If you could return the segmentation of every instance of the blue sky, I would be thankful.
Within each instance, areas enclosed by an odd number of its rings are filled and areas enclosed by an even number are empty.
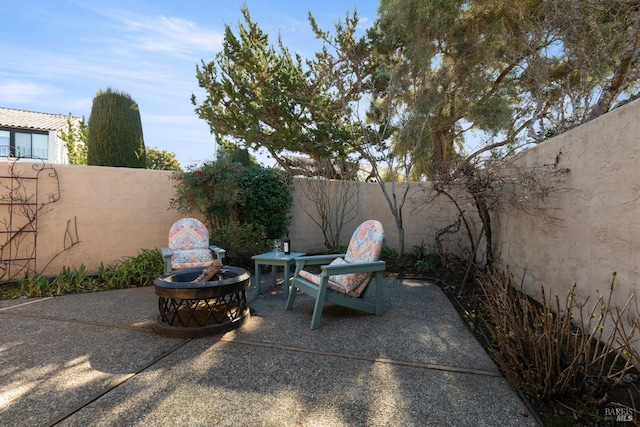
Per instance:
[[[274,43],[279,32],[287,48],[305,57],[312,56],[318,45],[308,24],[307,15],[310,10],[322,28],[328,30],[349,11],[357,9],[363,28],[374,22],[378,0],[279,1],[275,0],[141,0],[31,0],[13,1],[3,0],[0,32],[0,106],[24,110],[89,117],[92,100],[99,89],[111,88],[128,93],[139,104],[146,145],[175,153],[183,167],[214,158],[215,146],[207,124],[196,116],[190,98],[192,93],[202,97],[195,75],[195,68],[201,59],[210,62],[221,48],[225,23],[235,29],[241,17],[240,6],[246,2],[254,21],[266,32]],[[266,157],[258,156],[263,163],[270,164]]]

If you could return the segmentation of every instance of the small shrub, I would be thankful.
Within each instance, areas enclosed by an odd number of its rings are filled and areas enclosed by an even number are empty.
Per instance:
[[[20,287],[19,293],[15,293],[10,296],[17,297],[23,295],[33,297],[38,297],[42,296],[49,295],[49,280],[43,276],[38,275],[28,278],[21,282]]]
[[[542,302],[538,303],[513,286],[513,277],[509,274],[492,273],[477,278],[483,292],[480,315],[495,345],[493,356],[509,377],[516,380],[525,393],[534,399],[543,402],[571,397],[580,399],[586,403],[595,404],[602,402],[607,392],[622,381],[638,362],[638,355],[632,344],[635,327],[626,325],[628,318],[637,319],[637,313],[628,313],[635,296],[622,308],[611,306],[614,280],[612,280],[608,296],[599,294],[595,300],[589,303],[589,297],[580,302],[576,297],[575,286],[568,292],[563,303],[559,296],[551,297],[542,287]]]
[[[420,274],[425,274],[433,270],[433,265],[431,261],[427,259],[420,259],[415,261],[415,267]]]
[[[226,250],[225,264],[237,266],[245,268],[251,268],[253,264],[251,257],[257,254],[263,253],[270,250],[266,232],[264,227],[250,224],[243,224],[236,222],[229,225],[216,228],[210,234],[211,243],[216,245]]]
[[[384,247],[381,254],[381,260],[394,260],[398,258],[398,253],[397,251],[393,249],[388,247]]]
[[[413,248],[414,254],[417,260],[428,258],[426,257],[429,255],[428,251],[427,246],[423,240],[420,245],[415,245]]]
[[[433,270],[434,266],[433,259],[433,255],[429,253],[428,249],[426,244],[422,241],[421,245],[416,245],[413,249],[415,258],[416,260],[414,266],[420,274],[425,274]]]
[[[109,288],[125,288],[146,286],[152,284],[154,279],[164,271],[164,264],[161,253],[158,249],[143,249],[137,256],[125,257],[118,261],[108,268],[111,272],[108,276],[108,282]]]

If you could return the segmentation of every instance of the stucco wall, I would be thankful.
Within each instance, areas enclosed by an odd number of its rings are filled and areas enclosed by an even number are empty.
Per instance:
[[[545,197],[531,197],[529,203],[534,216],[512,208],[496,215],[495,234],[500,262],[511,269],[519,280],[526,269],[525,284],[530,295],[539,294],[539,285],[552,286],[560,292],[577,282],[580,293],[592,295],[596,289],[606,289],[613,271],[617,272],[618,297],[621,301],[635,288],[640,278],[638,255],[640,247],[640,146],[637,142],[639,132],[640,102],[636,101],[520,154],[515,161],[524,168],[568,169],[560,186]],[[46,272],[54,275],[64,266],[77,267],[83,264],[93,272],[101,263],[108,264],[124,256],[136,255],[141,249],[165,246],[170,225],[184,215],[168,208],[174,189],[169,172],[120,168],[55,165],[60,187],[60,199],[48,207],[38,220],[37,268],[39,272],[63,248],[68,222],[73,236],[76,228],[80,243],[51,262]],[[411,185],[403,212],[406,252],[424,242],[433,249],[435,232],[455,221],[457,214],[448,201],[440,198],[425,205],[430,196],[429,184],[416,183]],[[365,219],[378,219],[384,224],[388,247],[398,249],[398,234],[394,219],[378,185],[374,183],[360,183],[358,193],[353,197],[358,207],[357,217],[343,227],[343,241],[347,242],[355,227]],[[323,234],[306,212],[316,215],[313,203],[306,199],[296,180],[290,232],[294,251],[312,253],[325,251]],[[464,233],[447,236],[447,250],[462,253],[468,242]],[[27,175],[33,165],[23,162],[16,167]],[[40,192],[46,194],[51,178],[42,179]],[[2,210],[0,221],[6,221],[6,210]],[[403,187],[398,185],[397,194],[402,194]]]
[[[91,271],[96,271],[102,262],[106,265],[124,256],[136,255],[141,249],[166,246],[167,236],[171,224],[182,216],[177,211],[169,210],[169,201],[173,194],[173,182],[169,179],[170,172],[161,171],[121,168],[63,165],[53,165],[57,179],[46,170],[39,174],[38,204],[42,205],[50,195],[56,192],[55,185],[59,181],[60,199],[48,205],[38,214],[37,229],[37,271],[42,272],[44,267],[49,263],[45,273],[57,274],[65,266],[76,268],[83,264]],[[16,174],[25,177],[34,176],[33,163],[19,161],[15,166]],[[76,236],[79,243],[56,257]],[[2,175],[8,176],[8,163],[2,163]],[[1,215],[0,221],[6,222],[9,214],[5,208]],[[14,218],[20,218],[21,214],[14,214]]]
[[[599,118],[545,142],[521,154],[516,162],[525,168],[539,167],[551,172],[565,167],[570,171],[564,175],[564,180],[543,199],[539,196],[532,201],[537,213],[531,216],[512,209],[499,216],[500,226],[499,233],[501,262],[509,267],[519,281],[524,276],[524,283],[528,293],[539,297],[541,284],[562,294],[576,282],[578,295],[596,297],[596,290],[606,291],[612,279],[612,272],[616,272],[617,302],[625,300],[638,285],[640,278],[640,153],[639,134],[640,102],[636,101],[619,108]]]
[[[431,186],[427,183],[410,183],[407,195],[402,211],[405,245],[405,251],[412,251],[414,246],[424,243],[433,249],[434,237],[438,230],[451,223],[456,216],[453,205],[444,199],[432,201]],[[383,225],[388,247],[397,250],[399,246],[399,233],[394,217],[379,185],[378,183],[358,183],[359,189],[350,197],[357,207],[354,219],[344,226],[342,234],[342,242],[346,245],[356,227],[362,222],[368,219],[378,219]],[[323,233],[310,216],[321,222],[314,203],[306,197],[302,188],[305,183],[295,179],[294,184],[291,230],[290,235],[292,239],[294,251],[313,253],[325,251]],[[456,251],[461,250],[461,244],[457,235],[446,239],[446,246],[449,250]],[[395,193],[399,202],[405,191],[405,185],[397,183]],[[330,184],[333,190],[339,194],[341,186],[346,184],[333,180]],[[392,189],[390,184],[386,184],[388,193],[392,198]]]
[[[75,268],[84,264],[89,271],[96,271],[102,262],[106,265],[122,257],[135,255],[142,249],[166,246],[168,230],[173,223],[184,215],[168,207],[174,192],[171,172],[121,168],[63,165],[52,165],[58,177],[61,197],[39,214],[37,226],[37,271],[41,272],[48,263],[45,273],[56,274],[65,266]],[[436,230],[448,224],[453,215],[452,205],[444,201],[433,204],[426,210],[424,202],[429,195],[428,184],[412,184],[403,211],[406,250],[411,251],[414,246],[424,242],[432,246]],[[357,207],[357,216],[343,227],[342,240],[346,244],[356,226],[366,219],[379,219],[383,224],[387,237],[387,246],[398,249],[398,234],[396,224],[377,183],[359,183],[360,188],[352,200]],[[290,231],[293,251],[311,253],[326,251],[321,230],[312,220],[309,213],[318,219],[314,204],[305,197],[298,180],[294,180],[293,187],[294,201]],[[39,203],[45,200],[48,194],[55,192],[55,179],[42,172],[39,181]],[[15,166],[17,173],[23,176],[33,176],[32,163],[20,161]],[[79,244],[55,257],[76,234]],[[453,236],[448,247],[457,251],[460,245]],[[8,212],[2,211],[0,221],[5,221]],[[337,188],[341,182],[330,182],[331,186]],[[0,166],[6,171],[9,164],[4,163]],[[397,190],[399,195],[405,187],[399,186]]]

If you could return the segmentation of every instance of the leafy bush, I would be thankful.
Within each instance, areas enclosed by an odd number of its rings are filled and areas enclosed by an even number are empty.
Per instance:
[[[231,162],[223,158],[217,161],[205,163],[199,168],[191,168],[185,172],[174,173],[176,196],[170,200],[170,207],[186,214],[198,213],[205,217],[210,232],[219,227],[228,226],[235,222],[247,223],[257,227],[263,227],[270,239],[283,236],[290,220],[289,215],[293,200],[289,190],[289,176],[281,171],[256,165],[245,166],[240,163]]]
[[[290,211],[293,201],[289,188],[289,177],[284,171],[254,165],[245,168],[244,172],[239,178],[240,194],[239,213],[238,217],[240,222],[263,226],[269,238],[278,238],[284,236],[290,220]]]
[[[216,245],[226,250],[225,264],[237,266],[245,268],[251,268],[253,264],[251,256],[268,251],[269,247],[265,230],[263,226],[256,226],[249,224],[241,224],[236,222],[229,225],[214,229],[210,236],[211,242]]]
[[[239,186],[234,177],[241,172],[242,165],[216,161],[204,163],[201,167],[197,168],[191,166],[184,172],[176,172],[171,177],[177,182],[174,186],[176,191],[175,197],[170,200],[170,207],[188,215],[194,212],[201,214],[205,219],[210,230],[227,225],[235,219],[237,209]]]

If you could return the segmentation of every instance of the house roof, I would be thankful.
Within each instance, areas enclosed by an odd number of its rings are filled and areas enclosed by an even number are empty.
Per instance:
[[[68,115],[44,113],[13,109],[0,107],[0,127],[5,127],[18,128],[49,131],[50,130],[67,130],[67,121],[70,117],[74,121],[79,120],[79,118]]]

